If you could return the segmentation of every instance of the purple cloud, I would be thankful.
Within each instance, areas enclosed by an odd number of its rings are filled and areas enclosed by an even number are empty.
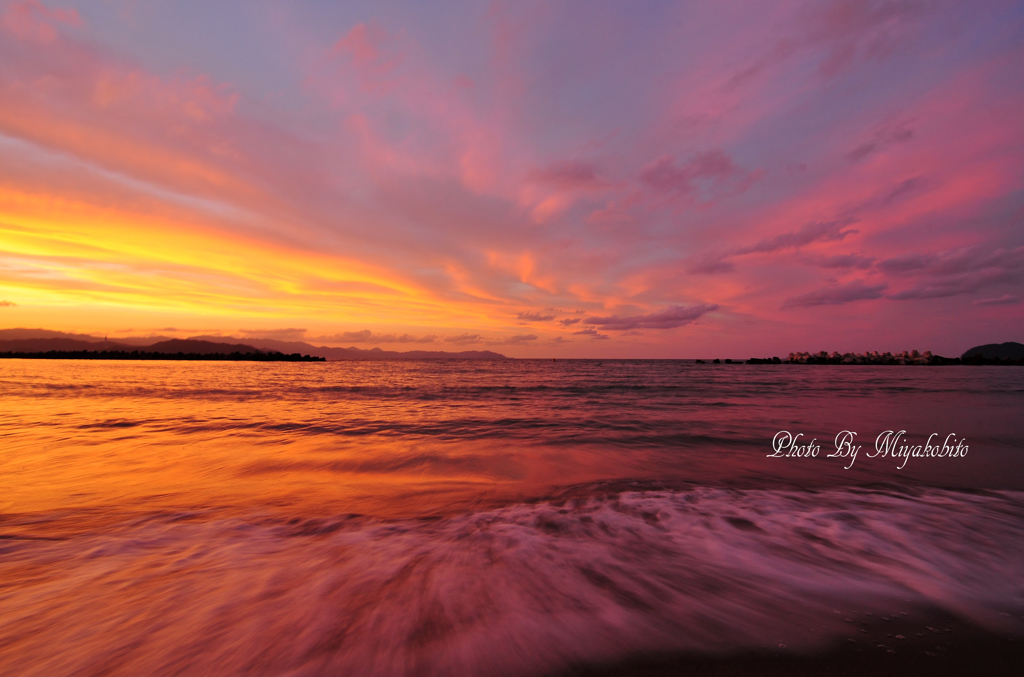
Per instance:
[[[937,275],[954,275],[988,269],[1006,271],[1018,270],[1024,267],[1024,246],[1009,250],[1002,248],[986,251],[980,247],[973,247],[930,253],[918,253],[889,258],[879,263],[878,267],[884,272],[898,274],[919,272]]]
[[[878,151],[893,145],[907,142],[914,138],[914,133],[912,129],[902,127],[893,129],[883,129],[876,133],[873,139],[862,144],[847,154],[847,159],[851,162],[855,163]]]
[[[279,328],[277,329],[239,329],[238,332],[242,337],[251,338],[261,338],[283,340],[299,340],[303,338],[307,331],[305,328]]]
[[[525,335],[514,335],[498,343],[498,344],[511,345],[523,345],[537,340],[539,336],[532,334],[527,334]]]
[[[999,248],[990,251],[980,247],[971,247],[932,253],[917,253],[894,257],[880,262],[877,268],[888,274],[905,277],[919,277],[918,283],[914,286],[891,296],[892,299],[903,300],[941,298],[976,293],[988,287],[1010,284],[1017,285],[1024,281],[1024,246],[1013,249]]]
[[[599,188],[604,186],[608,183],[598,176],[595,165],[585,162],[570,162],[556,164],[533,172],[529,175],[529,179],[537,183],[549,184],[559,189],[565,190]]]
[[[597,330],[591,329],[584,329],[577,331],[573,332],[574,335],[582,335],[589,336],[594,339],[600,340],[601,339],[608,339],[609,335],[599,333]]]
[[[448,336],[443,339],[445,343],[451,343],[459,345],[481,343],[485,341],[482,336],[478,334],[463,333],[462,335]]]
[[[1007,294],[1000,297],[976,300],[972,303],[975,305],[1011,305],[1020,303],[1020,298]]]
[[[688,272],[692,274],[717,274],[735,271],[735,266],[728,258],[729,255],[708,255],[700,258],[688,268]]]
[[[705,201],[713,201],[719,198],[743,192],[760,177],[760,172],[747,172],[736,166],[730,156],[720,150],[712,150],[697,154],[683,165],[677,165],[673,157],[665,155],[659,158],[645,168],[641,173],[641,180],[656,191],[681,197],[696,197]]]
[[[585,324],[598,326],[608,330],[625,330],[641,328],[652,329],[669,329],[691,324],[705,314],[718,309],[718,304],[701,304],[688,307],[679,306],[673,306],[659,313],[622,317],[618,316],[596,317],[589,317],[584,320]]]
[[[734,255],[740,255],[754,253],[773,253],[781,250],[796,248],[817,242],[828,242],[841,241],[848,236],[860,232],[847,227],[854,221],[850,220],[833,221],[808,223],[796,231],[783,234],[757,242],[753,245],[734,250]]]
[[[875,263],[875,257],[865,256],[855,253],[831,256],[821,259],[818,264],[821,268],[858,269],[866,269],[871,267]]]
[[[828,305],[839,305],[861,300],[880,299],[887,285],[883,284],[877,285],[866,285],[860,280],[841,285],[837,285],[829,287],[786,299],[782,306],[783,309],[787,308],[806,307]]]
[[[907,290],[894,294],[890,298],[897,300],[908,300],[942,298],[976,293],[987,287],[1018,282],[1020,278],[1008,271],[990,270],[976,272],[936,279],[932,278]]]
[[[539,312],[519,312],[517,316],[520,320],[535,322],[541,322],[553,320],[556,316],[552,315],[545,315]]]
[[[377,334],[369,330],[351,331],[332,335],[320,336],[312,340],[330,343],[433,343],[439,338],[435,335],[417,336],[407,334]]]
[[[558,324],[564,327],[568,327],[572,325],[580,322],[582,320],[579,318],[567,318],[565,319],[559,320]]]
[[[854,222],[850,220],[815,222],[806,224],[796,231],[785,233],[762,240],[752,245],[737,248],[716,254],[711,254],[700,257],[687,269],[690,274],[716,274],[734,271],[735,267],[731,261],[732,257],[754,254],[769,254],[788,249],[794,249],[814,243],[842,241],[848,236],[860,232],[847,226]]]

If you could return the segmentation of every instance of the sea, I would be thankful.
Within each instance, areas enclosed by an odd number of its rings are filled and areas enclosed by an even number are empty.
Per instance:
[[[541,360],[284,363],[143,362],[0,359],[0,676],[245,675],[563,675],[617,669],[623,674],[653,656],[663,663],[744,655],[812,656],[842,648],[885,656],[915,651],[923,670],[959,626],[1024,641],[1024,368],[706,364],[685,361]],[[883,633],[890,619],[908,634]]]

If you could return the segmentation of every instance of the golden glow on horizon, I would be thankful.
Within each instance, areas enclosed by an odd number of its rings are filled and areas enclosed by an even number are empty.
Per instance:
[[[42,305],[105,304],[132,310],[167,310],[202,316],[214,315],[228,324],[233,319],[311,317],[342,323],[394,324],[397,319],[406,324],[428,327],[447,327],[455,323],[494,324],[474,303],[456,304],[393,274],[351,259],[283,246],[156,215],[123,212],[68,199],[0,188],[0,280],[1,293]]]

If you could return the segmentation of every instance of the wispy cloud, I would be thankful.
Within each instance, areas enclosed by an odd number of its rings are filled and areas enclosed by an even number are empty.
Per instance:
[[[1021,302],[1018,297],[1007,294],[997,297],[984,299],[980,299],[973,302],[974,305],[992,306],[1009,305],[1014,305]]]
[[[311,340],[319,342],[334,343],[432,343],[437,341],[439,337],[435,335],[416,335],[389,333],[381,334],[375,333],[370,330],[363,330],[359,331],[350,331],[332,335],[319,336]]]
[[[857,301],[877,299],[881,298],[887,285],[883,284],[873,285],[866,285],[862,281],[856,280],[849,283],[831,286],[786,299],[782,306],[784,309],[791,308],[810,307],[828,305],[841,305]]]
[[[239,329],[238,332],[241,336],[249,338],[262,338],[282,340],[301,340],[305,335],[307,331],[305,328],[275,328],[273,329]]]
[[[691,324],[704,315],[719,308],[718,304],[705,304],[701,303],[690,307],[672,306],[660,312],[643,315],[624,316],[588,317],[583,320],[585,324],[598,326],[603,329],[624,330],[641,328],[654,329],[671,329]]]
[[[817,264],[823,268],[830,269],[867,269],[872,267],[876,260],[875,257],[861,255],[856,253],[849,253],[823,257],[816,260]]]
[[[555,319],[555,315],[549,315],[538,312],[519,312],[517,315],[518,319],[531,322],[546,322]]]
[[[893,300],[912,300],[942,298],[976,293],[984,289],[1002,285],[1019,285],[1024,283],[1024,246],[1011,249],[1002,248],[990,249],[976,246],[932,253],[918,253],[889,258],[878,263],[879,269],[894,276],[917,279],[917,283],[909,288],[892,295]]]
[[[608,339],[611,337],[609,335],[603,334],[594,329],[584,329],[573,332],[574,335],[588,336],[593,339],[598,340]]]
[[[484,336],[477,334],[462,333],[464,334],[443,337],[443,342],[461,345],[481,343],[485,342]]]
[[[721,150],[716,149],[698,153],[679,165],[672,156],[662,156],[643,169],[640,180],[656,191],[678,197],[691,198],[703,201],[713,201],[745,191],[761,176],[760,172],[743,170],[734,163],[731,157]]]
[[[893,145],[908,142],[914,138],[914,131],[908,127],[898,127],[890,129],[884,129],[877,132],[872,139],[861,144],[847,154],[846,158],[852,162],[858,162],[870,155]]]
[[[8,32],[18,38],[45,44],[53,42],[57,37],[60,25],[81,28],[84,24],[77,10],[73,9],[50,8],[38,0],[18,0],[9,3],[0,18],[0,24]]]
[[[509,337],[498,343],[494,345],[521,345],[530,343],[538,340],[538,336],[534,334],[526,334],[524,335],[514,335]]]
[[[796,231],[786,232],[759,241],[751,245],[740,246],[724,252],[707,254],[697,258],[690,265],[689,272],[699,274],[713,274],[731,272],[735,267],[733,259],[741,256],[755,254],[772,254],[782,251],[796,249],[816,243],[838,242],[859,231],[849,227],[854,221],[846,220],[807,223]]]

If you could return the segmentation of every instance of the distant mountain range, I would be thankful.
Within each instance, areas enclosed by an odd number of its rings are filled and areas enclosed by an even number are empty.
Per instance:
[[[420,350],[403,352],[382,350],[378,348],[369,349],[316,346],[304,342],[267,339],[241,339],[218,336],[198,336],[185,339],[173,339],[162,336],[110,340],[86,334],[75,334],[49,330],[16,328],[0,330],[0,352],[22,352],[128,350],[144,350],[148,352],[198,354],[268,352],[297,353],[322,357],[332,360],[472,359],[483,360],[495,360],[510,359],[503,355],[490,351],[469,351],[453,352]]]

